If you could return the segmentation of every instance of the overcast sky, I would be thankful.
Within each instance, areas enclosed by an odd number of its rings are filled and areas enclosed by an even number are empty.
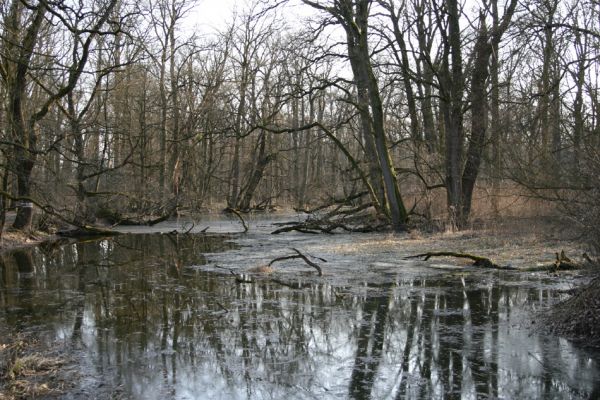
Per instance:
[[[195,26],[206,33],[222,27],[232,15],[233,9],[236,3],[242,3],[238,0],[200,0],[198,4],[190,14],[187,23],[191,28]]]
[[[186,27],[193,28],[203,33],[209,33],[226,26],[227,22],[231,20],[234,12],[241,13],[248,8],[247,5],[252,0],[200,0],[190,13],[185,25]],[[286,6],[279,9],[279,13],[285,14],[287,19],[297,19],[301,16],[306,16],[313,12],[310,7],[303,5],[297,0],[291,0]]]

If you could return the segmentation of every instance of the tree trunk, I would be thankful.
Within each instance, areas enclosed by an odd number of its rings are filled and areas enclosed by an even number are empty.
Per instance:
[[[396,230],[403,230],[407,219],[407,213],[401,197],[390,154],[387,147],[384,124],[384,113],[378,83],[372,69],[368,44],[368,19],[370,0],[361,0],[354,6],[349,3],[342,7],[341,14],[348,12],[346,8],[356,7],[354,16],[345,15],[345,19],[348,23],[344,24],[347,38],[348,53],[354,76],[355,81],[359,94],[367,97],[368,104],[360,104],[364,127],[368,123],[373,137],[381,176],[384,186],[387,209],[391,218],[392,227]],[[354,23],[350,25],[349,21],[354,19]],[[369,107],[371,112],[369,116]]]
[[[17,196],[23,198],[29,198],[31,194],[31,178],[36,158],[36,148],[37,138],[34,124],[27,126],[24,118],[23,101],[26,96],[27,84],[26,78],[30,67],[31,58],[38,39],[40,29],[47,10],[45,3],[38,4],[34,16],[27,29],[22,39],[17,36],[21,29],[21,19],[24,5],[18,0],[14,0],[11,4],[10,10],[6,20],[7,26],[5,36],[3,36],[4,51],[8,53],[2,57],[5,70],[10,68],[13,76],[6,75],[6,83],[8,98],[8,106],[7,115],[10,133],[15,143],[13,160],[17,182]],[[33,215],[33,204],[26,200],[22,200],[17,203],[17,212],[13,227],[20,230],[31,230]]]
[[[35,158],[30,156],[23,150],[17,150],[16,155],[17,194],[21,198],[31,198],[31,177],[33,168],[35,164]],[[22,200],[17,203],[16,217],[13,223],[13,228],[26,231],[31,229],[33,218],[33,205],[30,201]]]
[[[447,203],[450,219],[454,224],[461,220],[462,181],[463,141],[463,97],[464,87],[462,63],[462,52],[460,32],[458,1],[450,0],[446,2],[448,14],[448,36],[447,41],[444,45],[445,49],[441,75],[443,90],[441,102],[445,128],[445,152]]]
[[[470,98],[471,106],[471,133],[466,158],[466,163],[462,178],[462,209],[460,213],[459,227],[465,228],[471,209],[472,197],[482,158],[488,119],[487,80],[489,73],[488,67],[489,59],[492,53],[492,47],[488,40],[488,34],[485,22],[485,17],[483,14],[480,19],[480,28],[474,51],[475,55],[474,60],[474,65],[471,80],[471,94]]]
[[[410,126],[411,138],[415,141],[421,141],[423,137],[420,127],[415,98],[410,75],[410,68],[406,43],[404,39],[403,34],[400,29],[399,20],[400,9],[396,15],[396,11],[390,6],[389,10],[393,28],[394,36],[400,49],[400,57],[396,56],[400,65],[402,80],[404,85],[406,98],[410,119]]]
[[[503,124],[500,117],[500,95],[499,72],[499,43],[493,43],[490,66],[491,88],[491,105],[490,109],[491,117],[491,126],[490,130],[491,142],[491,171],[492,193],[492,206],[494,217],[499,217],[499,203],[501,174],[500,151],[501,135],[503,128]],[[499,26],[499,19],[497,1],[492,2],[493,29],[497,30]]]
[[[263,177],[265,169],[274,158],[274,154],[265,154],[266,148],[266,134],[262,131],[259,140],[259,151],[257,157],[257,162],[247,184],[238,208],[243,211],[247,211],[250,210],[250,205],[255,191]]]

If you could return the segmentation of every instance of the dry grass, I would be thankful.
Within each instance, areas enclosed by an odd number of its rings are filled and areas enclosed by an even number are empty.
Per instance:
[[[271,266],[265,265],[262,265],[248,269],[248,272],[256,273],[269,274],[273,272],[274,270]]]
[[[7,374],[9,379],[15,379],[18,377],[22,377],[46,375],[55,371],[65,363],[64,360],[57,357],[45,357],[40,354],[31,354],[25,356],[16,358],[13,363]]]
[[[2,233],[2,238],[0,241],[0,252],[9,251],[14,249],[19,248],[34,246],[38,245],[48,239],[52,236],[42,232],[25,233],[8,229]]]
[[[586,345],[591,346],[600,347],[600,278],[596,278],[584,287],[579,289],[574,296],[556,306],[548,312],[544,319],[544,326],[553,332],[570,338],[573,340],[585,342]]]
[[[558,216],[556,205],[547,201],[532,197],[522,188],[516,185],[506,183],[496,190],[484,185],[478,185],[474,191],[471,212],[471,226],[476,228],[491,221],[500,221],[506,218],[510,219],[519,218],[535,218],[553,216]],[[405,202],[408,208],[417,203],[415,210],[418,214],[423,215],[437,224],[437,228],[443,230],[452,229],[447,220],[447,212],[446,193],[442,188],[428,193],[425,197],[421,193],[408,192],[405,196]]]
[[[37,398],[43,396],[57,396],[63,393],[68,384],[63,368],[67,363],[66,358],[59,356],[51,356],[34,340],[24,338],[19,336],[15,337],[4,335],[3,342],[0,346],[0,400],[26,399]]]

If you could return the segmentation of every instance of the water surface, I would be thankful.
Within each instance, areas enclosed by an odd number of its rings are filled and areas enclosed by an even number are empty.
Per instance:
[[[564,297],[562,290],[570,286],[561,278],[545,275],[460,269],[447,265],[402,260],[403,248],[377,245],[385,235],[304,235],[270,236],[267,222],[262,221],[247,235],[219,236],[151,234],[128,234],[110,239],[73,244],[55,249],[19,251],[4,255],[0,267],[0,324],[25,332],[36,331],[48,342],[69,342],[81,367],[81,380],[67,398],[195,399],[312,399],[343,398],[372,399],[487,398],[598,398],[600,387],[598,353],[531,329],[533,315]],[[321,263],[326,274],[319,279],[314,270],[297,260],[277,263],[273,275],[249,274],[248,269],[290,252],[290,246],[328,260]],[[233,273],[243,275],[252,283],[239,283]]]

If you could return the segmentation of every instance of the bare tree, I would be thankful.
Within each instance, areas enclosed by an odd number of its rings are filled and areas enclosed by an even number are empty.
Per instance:
[[[37,126],[56,102],[73,90],[87,63],[90,50],[95,38],[101,34],[118,0],[111,0],[101,6],[100,11],[92,6],[80,4],[80,10],[71,10],[65,5],[51,5],[43,1],[27,5],[18,0],[11,1],[10,10],[3,21],[2,50],[0,57],[1,66],[0,74],[7,91],[8,102],[7,111],[13,155],[11,162],[14,166],[17,179],[17,194],[20,202],[13,228],[29,231],[32,223],[33,209],[30,200],[32,183],[31,178],[39,150],[38,145],[40,133]],[[28,84],[37,81],[31,77],[35,72],[34,55],[43,27],[49,20],[58,21],[71,35],[70,47],[73,57],[68,61],[64,81],[44,88],[47,94],[33,112],[28,112],[26,105]],[[47,60],[59,64],[59,60]],[[77,11],[74,16],[71,11]]]
[[[387,144],[384,122],[383,104],[381,99],[379,86],[372,67],[369,46],[368,20],[371,1],[367,0],[354,1],[346,0],[342,1],[326,2],[303,0],[305,4],[329,14],[345,30],[348,56],[352,70],[357,91],[358,102],[357,106],[361,117],[364,144],[367,157],[371,162],[370,179],[376,195],[372,200],[379,210],[390,216],[391,222],[394,229],[399,230],[403,228],[408,216],[401,196],[392,161]],[[379,182],[383,182],[385,197],[380,194]]]

